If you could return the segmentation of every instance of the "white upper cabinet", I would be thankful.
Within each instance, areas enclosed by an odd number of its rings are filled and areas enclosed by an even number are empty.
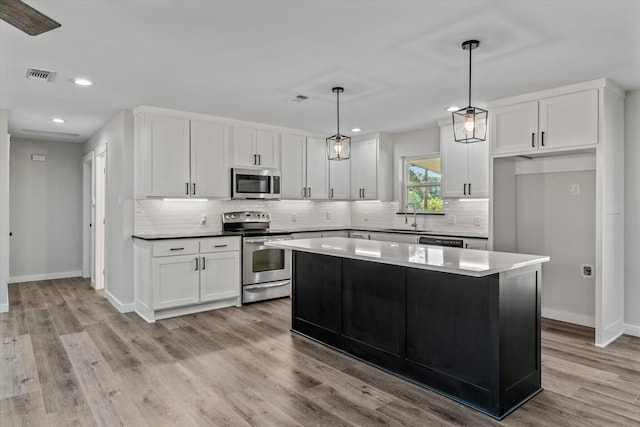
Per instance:
[[[488,197],[489,178],[488,173],[489,158],[488,141],[467,144],[455,142],[451,124],[440,126],[440,136],[442,171],[442,197]]]
[[[351,160],[342,160],[340,161],[329,161],[329,200],[350,200],[350,178]]]
[[[185,117],[159,114],[141,113],[135,117],[135,150],[138,167],[136,171],[136,188],[137,197],[203,197],[222,198],[229,197],[228,148],[227,128],[223,124],[201,120],[191,120]]]
[[[351,142],[350,169],[350,177],[351,189],[350,194],[352,200],[391,200],[392,196],[392,174],[393,158],[392,141],[388,136],[381,134],[376,135],[378,136]]]
[[[229,148],[226,127],[218,123],[203,121],[191,121],[191,195],[195,197],[203,197],[222,198],[229,197],[229,179],[228,152]]]
[[[190,184],[190,124],[189,120],[164,116],[148,115],[146,119],[146,125],[148,164],[145,190],[146,196],[158,196],[181,197],[188,196]]]
[[[279,133],[259,129],[240,127],[233,128],[234,140],[234,166],[242,166],[272,168],[279,168],[280,152],[280,148]]]
[[[378,164],[377,160],[378,142],[376,138],[351,143],[351,156],[349,161],[351,162],[351,198],[354,200],[375,200],[377,197],[377,178]]]
[[[326,200],[328,196],[327,186],[328,182],[328,162],[325,149],[325,139],[292,134],[282,134],[281,141],[281,190],[283,199],[303,199]]]
[[[597,89],[565,95],[546,98],[539,101],[539,113],[540,149],[545,150],[598,144],[598,94]]]
[[[306,176],[307,198],[318,200],[326,200],[328,196],[329,161],[327,157],[326,148],[326,142],[324,138],[311,137],[307,137],[306,146]]]
[[[596,89],[577,92],[547,97],[536,100],[509,104],[500,101],[496,107],[489,105],[491,127],[492,155],[510,155],[593,147],[598,141],[598,93]]]

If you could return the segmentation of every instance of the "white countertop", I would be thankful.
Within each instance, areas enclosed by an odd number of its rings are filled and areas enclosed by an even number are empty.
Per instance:
[[[323,238],[270,242],[265,244],[270,246],[319,254],[404,266],[476,277],[480,277],[542,263],[551,260],[548,256],[533,255],[433,246],[345,238],[341,237]]]

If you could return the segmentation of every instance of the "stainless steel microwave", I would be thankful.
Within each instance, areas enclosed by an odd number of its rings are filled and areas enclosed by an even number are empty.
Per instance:
[[[272,169],[251,169],[231,168],[231,184],[232,182],[231,195],[231,199],[280,199],[281,195],[280,185],[281,175],[280,171]]]

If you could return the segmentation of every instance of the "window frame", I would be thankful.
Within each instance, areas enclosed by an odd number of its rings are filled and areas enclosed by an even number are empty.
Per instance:
[[[418,155],[404,156],[402,158],[402,184],[401,205],[398,213],[404,214],[408,201],[408,190],[412,187],[440,187],[440,194],[442,195],[443,176],[442,171],[442,158],[440,152],[432,152]],[[441,169],[440,174],[441,179],[439,183],[409,183],[408,174],[408,165],[410,161],[420,159],[426,159],[438,158],[440,161],[440,165]],[[417,210],[416,213],[420,215],[444,215],[444,204],[442,211],[437,211]],[[441,199],[444,200],[441,195]]]

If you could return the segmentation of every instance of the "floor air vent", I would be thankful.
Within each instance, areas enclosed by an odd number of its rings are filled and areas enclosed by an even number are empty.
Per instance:
[[[29,79],[41,80],[42,81],[53,82],[57,72],[45,70],[33,68],[27,68],[26,71],[25,77]]]

